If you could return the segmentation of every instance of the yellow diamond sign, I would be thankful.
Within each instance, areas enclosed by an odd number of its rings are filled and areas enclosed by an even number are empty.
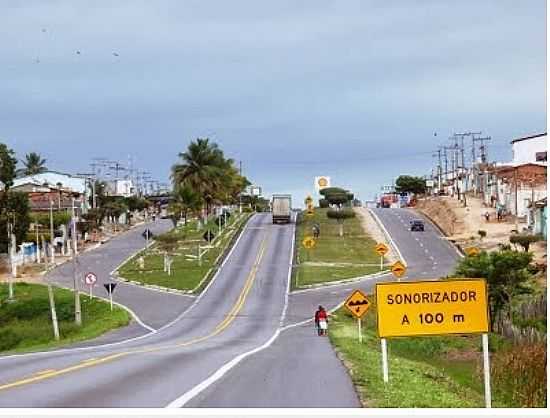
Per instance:
[[[375,249],[376,253],[382,257],[383,256],[389,251],[388,247],[383,243],[378,243],[375,247]]]
[[[391,266],[391,270],[394,275],[395,276],[399,278],[405,275],[406,271],[406,267],[402,262],[398,260]]]
[[[368,311],[370,304],[366,296],[363,292],[359,290],[355,290],[347,299],[344,304],[347,309],[357,318],[361,318]]]
[[[303,246],[307,249],[311,249],[311,248],[315,247],[316,243],[315,239],[312,237],[309,236],[305,238],[304,239],[302,242]]]
[[[480,251],[480,249],[476,247],[468,247],[463,251],[469,256],[475,256],[479,255]]]

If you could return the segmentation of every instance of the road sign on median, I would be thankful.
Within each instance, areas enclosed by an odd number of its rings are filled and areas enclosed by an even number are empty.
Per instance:
[[[307,238],[306,236],[302,242],[303,246],[307,249],[311,249],[311,248],[315,247],[316,243],[315,239],[312,237],[308,236]]]
[[[344,305],[355,317],[359,319],[365,315],[369,308],[370,304],[366,296],[363,292],[359,290],[355,290],[348,298],[345,302]]]
[[[489,329],[489,322],[486,283],[484,279],[459,279],[455,280],[391,283],[376,283],[376,296],[378,319],[378,333],[380,338],[408,336],[475,333],[487,333]]]
[[[206,242],[210,242],[215,239],[215,235],[212,231],[208,230],[203,234],[203,238]]]
[[[398,260],[391,266],[391,270],[394,276],[396,276],[398,278],[399,278],[405,275],[406,271],[406,267],[402,262]]]
[[[375,246],[375,250],[378,255],[382,257],[383,256],[389,251],[388,247],[383,243],[379,243]]]
[[[84,278],[84,281],[86,285],[91,286],[95,285],[95,284],[97,280],[97,276],[92,272],[90,272],[86,274]]]

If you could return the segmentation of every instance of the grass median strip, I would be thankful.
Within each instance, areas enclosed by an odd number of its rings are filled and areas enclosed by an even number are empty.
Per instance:
[[[16,283],[15,288],[15,301],[7,302],[8,288],[7,284],[0,284],[0,352],[4,354],[57,348],[68,344],[95,338],[106,332],[128,324],[130,318],[128,312],[116,306],[111,313],[109,303],[95,298],[91,299],[81,294],[82,326],[78,327],[74,322],[74,294],[70,291],[54,287],[54,294],[60,334],[60,341],[54,341],[50,312],[47,287],[39,284]]]
[[[358,218],[347,219],[344,224],[344,237],[339,237],[339,226],[336,220],[326,218],[327,209],[316,208],[313,216],[306,216],[302,212],[297,222],[297,265],[294,271],[293,288],[298,288],[310,285],[341,280],[379,272],[380,257],[374,252],[375,241],[365,233]],[[318,224],[320,228],[320,235],[314,248],[309,250],[303,247],[302,242],[305,237],[312,235],[313,224]]]
[[[225,252],[229,249],[249,218],[251,214],[233,214],[228,220],[228,224],[219,235],[219,226],[212,219],[202,230],[197,230],[196,221],[189,222],[186,226],[181,226],[168,233],[178,240],[174,250],[170,252],[172,259],[171,272],[170,276],[164,269],[164,251],[157,242],[148,249],[139,253],[118,269],[118,273],[121,279],[143,284],[160,286],[166,288],[199,293],[202,290],[217,268]],[[208,244],[203,238],[203,234],[208,230],[212,231],[216,236],[211,243],[211,248],[205,249],[200,265],[197,259],[199,245],[204,246]],[[143,269],[139,264],[139,257],[143,257]]]

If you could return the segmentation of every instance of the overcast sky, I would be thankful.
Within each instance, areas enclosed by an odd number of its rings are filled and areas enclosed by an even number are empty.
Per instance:
[[[322,1],[92,1],[0,0],[0,141],[14,148],[20,158],[32,150],[45,156],[49,168],[65,172],[90,171],[88,164],[93,157],[105,157],[126,163],[130,154],[137,166],[166,182],[171,166],[192,138],[209,136],[236,160],[242,160],[244,173],[267,193],[291,192],[299,202],[313,187],[314,175],[331,175],[333,183],[352,189],[361,199],[369,199],[399,174],[429,174],[433,163],[432,152],[454,132],[479,130],[493,138],[489,148],[490,159],[508,160],[511,156],[509,141],[515,137],[546,131],[546,0],[512,1]]]

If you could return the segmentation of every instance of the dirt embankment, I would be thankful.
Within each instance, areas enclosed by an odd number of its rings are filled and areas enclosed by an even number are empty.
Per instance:
[[[494,208],[486,207],[480,198],[468,196],[466,208],[457,199],[449,197],[436,197],[418,201],[417,209],[428,217],[440,227],[448,238],[462,248],[473,246],[489,251],[498,249],[500,244],[510,244],[509,238],[516,227],[514,222],[509,220],[498,221]],[[546,242],[538,242],[531,245],[530,250],[534,255],[534,262],[546,264]],[[527,225],[521,221],[518,225],[518,230],[523,230]],[[484,231],[487,236],[481,238],[479,231]],[[489,213],[489,222],[485,217],[485,213]]]
[[[430,219],[434,221],[442,230],[446,236],[450,237],[463,234],[465,230],[464,220],[459,218],[458,214],[455,211],[451,202],[450,203],[447,199],[436,198],[424,200],[424,199],[418,201],[416,208]]]

